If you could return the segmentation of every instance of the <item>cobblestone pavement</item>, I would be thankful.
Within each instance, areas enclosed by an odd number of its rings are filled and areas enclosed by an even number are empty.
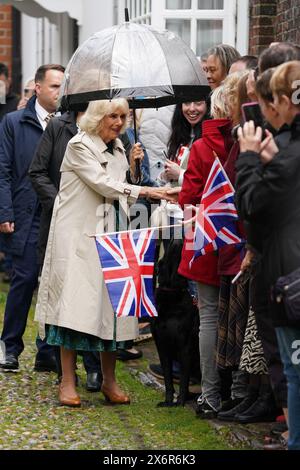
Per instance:
[[[182,449],[187,450],[218,449],[261,448],[263,437],[269,431],[269,424],[240,426],[228,424],[224,425],[217,421],[208,422],[195,418],[192,402],[184,408],[161,409],[156,407],[157,403],[162,400],[163,384],[152,376],[148,370],[149,362],[158,362],[157,355],[153,340],[136,345],[143,350],[143,359],[122,363],[118,362],[118,379],[124,390],[130,394],[132,401],[131,406],[111,406],[106,404],[101,393],[88,393],[85,389],[85,372],[79,359],[78,373],[80,381],[78,389],[83,405],[78,409],[59,406],[57,395],[56,375],[52,373],[38,373],[33,371],[35,348],[36,325],[32,320],[32,310],[25,334],[25,349],[20,358],[20,373],[0,373],[0,450],[31,449],[53,449],[128,450]],[[0,328],[2,328],[2,320],[6,296],[7,287],[0,283]],[[199,386],[195,386],[191,391],[199,392]]]
[[[36,450],[61,449],[115,450],[192,449],[228,449],[232,448],[227,439],[211,428],[209,424],[196,419],[193,412],[189,407],[173,409],[160,409],[155,406],[162,398],[161,390],[149,382],[148,387],[139,381],[139,374],[132,364],[118,364],[118,379],[123,389],[130,394],[132,401],[131,406],[113,406],[107,405],[101,393],[90,393],[85,390],[85,374],[81,362],[77,371],[80,379],[78,390],[82,401],[82,406],[78,409],[59,406],[57,396],[56,373],[38,373],[33,371],[33,367],[35,352],[34,337],[27,338],[25,349],[20,358],[20,373],[8,373],[0,372],[0,450],[32,449]],[[141,360],[139,366],[147,370],[147,361]]]

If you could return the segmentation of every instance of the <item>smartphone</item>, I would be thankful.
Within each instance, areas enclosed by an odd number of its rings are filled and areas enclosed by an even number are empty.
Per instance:
[[[254,122],[255,128],[260,127],[263,129],[263,134],[262,138],[265,139],[266,135],[264,131],[264,120],[259,103],[255,102],[251,102],[253,103],[246,103],[242,105],[242,113],[244,121],[244,122],[251,121],[251,120]]]
[[[254,102],[250,103],[246,103],[242,105],[242,112],[243,118],[245,122],[250,120],[254,121],[255,127],[259,127],[257,126],[263,127],[264,125],[264,120],[259,104],[260,103]]]

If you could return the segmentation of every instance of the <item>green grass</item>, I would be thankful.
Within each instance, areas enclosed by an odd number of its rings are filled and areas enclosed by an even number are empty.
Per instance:
[[[156,407],[157,402],[162,400],[162,394],[154,389],[143,385],[131,374],[123,363],[118,363],[117,370],[118,378],[124,389],[130,393],[132,401],[131,406],[112,406],[106,405],[100,393],[93,394],[86,392],[84,387],[85,373],[80,362],[78,372],[80,379],[79,391],[82,401],[81,409],[59,407],[57,398],[56,374],[38,373],[33,372],[35,349],[34,341],[38,327],[33,321],[33,309],[32,307],[25,335],[25,349],[20,358],[21,373],[0,373],[0,386],[1,390],[0,401],[0,449],[135,449],[166,449],[205,450],[229,449],[228,440],[214,430],[209,423],[195,418],[194,413],[189,407],[166,409]],[[0,283],[0,323],[2,323],[7,287]]]

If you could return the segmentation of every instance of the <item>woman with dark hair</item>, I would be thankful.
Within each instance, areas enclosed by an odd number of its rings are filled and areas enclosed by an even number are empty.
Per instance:
[[[198,400],[197,415],[203,418],[211,418],[216,416],[221,407],[221,388],[220,377],[216,368],[215,353],[216,336],[217,330],[219,290],[220,279],[217,273],[218,256],[213,253],[198,257],[191,266],[190,262],[194,254],[193,246],[189,235],[185,240],[180,263],[178,273],[192,281],[196,281],[198,298],[200,326],[199,335],[199,340],[201,379],[201,395]],[[225,103],[224,87],[219,87],[211,94],[211,110],[212,120],[208,120],[203,123],[203,136],[193,144],[187,170],[179,197],[179,203],[182,209],[190,205],[196,206],[200,204],[204,187],[217,154],[222,164],[226,162],[232,142],[231,135],[232,124],[228,117],[228,109]]]
[[[179,104],[175,107],[175,109],[172,120],[172,132],[168,144],[168,155],[171,161],[175,155],[182,144],[186,144],[190,142],[192,135],[196,141],[196,139],[201,137],[202,132],[202,128],[201,124],[204,116],[206,114],[207,108],[204,101],[197,101],[199,102],[194,102]]]
[[[168,158],[165,164],[165,170],[160,176],[161,180],[174,183],[175,182],[182,186],[184,173],[187,167],[188,160],[190,149],[194,141],[200,138],[202,134],[202,122],[206,119],[208,119],[208,108],[205,100],[201,100],[193,102],[187,102],[176,105],[172,120],[171,127],[172,130],[168,144]]]

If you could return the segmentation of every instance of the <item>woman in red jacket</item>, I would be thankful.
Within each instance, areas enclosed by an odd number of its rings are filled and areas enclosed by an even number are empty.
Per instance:
[[[199,257],[195,260],[190,268],[190,262],[194,254],[191,244],[191,240],[189,236],[185,241],[182,253],[182,258],[178,272],[189,279],[197,281],[200,321],[199,341],[200,353],[200,365],[202,377],[202,394],[198,402],[197,414],[206,418],[216,416],[221,405],[220,380],[215,361],[215,352],[218,312],[219,288],[219,277],[217,273],[218,256],[214,253]],[[223,87],[218,87],[213,93],[211,99],[211,114],[214,119],[203,122],[202,138],[196,141],[192,146],[187,170],[184,176],[183,186],[179,195],[179,203],[182,207],[190,205],[196,205],[200,203],[204,187],[216,155],[224,165],[232,144],[231,131],[231,121],[227,118],[228,114],[224,98]]]

